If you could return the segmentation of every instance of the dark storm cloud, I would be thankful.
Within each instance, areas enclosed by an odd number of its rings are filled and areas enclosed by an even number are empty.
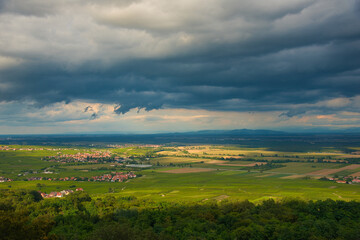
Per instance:
[[[93,113],[90,117],[91,120],[93,120],[99,117],[98,116],[96,113]]]
[[[85,114],[87,112],[93,111],[92,107],[91,106],[87,106],[84,110]]]
[[[306,111],[302,110],[290,110],[290,111],[280,114],[279,117],[285,116],[290,118],[292,117],[306,113]]]
[[[291,117],[314,109],[328,111],[339,110],[335,107],[316,106],[318,102],[339,98],[353,98],[360,94],[360,14],[359,1],[354,0],[282,1],[276,0],[257,3],[250,1],[206,1],[195,1],[173,4],[162,1],[127,1],[120,5],[112,1],[94,1],[76,5],[71,0],[52,5],[47,1],[38,0],[26,5],[14,0],[0,2],[0,24],[4,30],[0,32],[0,101],[14,101],[27,102],[40,107],[59,102],[84,101],[115,104],[114,113],[123,114],[134,108],[149,110],[163,108],[200,108],[212,110],[257,111],[279,110],[284,112],[282,116]],[[347,108],[353,111],[360,111],[348,103]]]

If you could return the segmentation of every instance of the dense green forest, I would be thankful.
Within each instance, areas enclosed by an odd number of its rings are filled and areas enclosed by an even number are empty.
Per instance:
[[[238,202],[175,203],[161,203],[148,200],[141,200],[134,197],[122,197],[116,198],[109,195],[103,198],[91,198],[86,192],[76,192],[63,198],[43,199],[37,191],[21,190],[0,190],[0,239],[287,239],[360,239],[360,203],[355,201],[350,202],[329,200],[321,201],[305,201],[293,199],[285,199],[280,201],[266,200],[256,205],[248,201]]]

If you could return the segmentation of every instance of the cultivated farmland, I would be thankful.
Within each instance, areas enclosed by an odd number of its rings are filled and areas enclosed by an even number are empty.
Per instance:
[[[324,148],[324,152],[286,152],[270,150],[263,148],[252,148],[240,146],[218,146],[204,145],[174,146],[170,147],[133,145],[129,146],[115,146],[103,148],[47,147],[41,146],[5,146],[0,152],[0,175],[4,180],[0,185],[4,189],[34,189],[46,192],[55,191],[61,189],[69,189],[82,188],[92,195],[102,197],[107,195],[124,196],[134,196],[138,198],[168,201],[228,201],[246,199],[256,202],[271,198],[278,199],[293,197],[304,199],[323,199],[327,198],[349,200],[360,200],[360,185],[355,181],[360,170],[360,163],[355,163],[348,149],[346,154],[350,158],[343,158],[345,154],[340,150]],[[133,172],[138,177],[120,182],[101,180],[101,176],[120,174],[124,172]],[[333,180],[322,181],[318,178],[331,177],[336,174],[337,178]],[[70,160],[80,155],[91,156],[77,161]],[[354,180],[354,184],[339,184],[337,180],[349,183]],[[144,170],[135,166],[147,166]]]

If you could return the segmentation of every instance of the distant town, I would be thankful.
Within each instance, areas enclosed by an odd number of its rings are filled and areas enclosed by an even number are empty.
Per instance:
[[[55,197],[60,198],[66,196],[74,192],[73,190],[63,190],[59,192],[54,191],[56,192],[51,192],[48,194],[45,193],[40,191],[39,192],[43,198],[57,198]],[[84,191],[83,188],[76,188],[75,192],[76,191]]]
[[[48,156],[41,159],[47,161],[52,162],[69,163],[76,162],[80,162],[97,163],[105,161],[116,161],[121,159],[118,157],[114,157],[112,153],[108,152],[95,151],[94,153],[85,153],[67,154],[63,154],[55,156]]]
[[[82,177],[74,177],[76,176],[68,177],[55,178],[49,177],[31,177],[26,179],[26,181],[37,181],[41,180],[54,181],[75,181],[102,182],[122,182],[129,179],[138,177],[137,176],[137,175],[132,172],[125,173],[121,172],[110,172],[112,173],[101,175],[102,176]],[[9,182],[13,181],[12,179],[3,177],[0,177],[0,182]]]

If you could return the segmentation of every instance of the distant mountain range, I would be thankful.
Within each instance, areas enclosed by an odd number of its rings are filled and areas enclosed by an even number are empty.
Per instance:
[[[154,144],[236,144],[252,147],[267,147],[270,149],[291,149],[294,151],[303,150],[320,151],[322,147],[338,146],[340,147],[359,146],[360,140],[360,133],[359,129],[354,129],[334,131],[330,132],[325,129],[321,129],[311,132],[307,130],[302,131],[298,129],[297,133],[269,130],[234,129],[236,130],[206,130],[187,132],[159,133],[146,134],[104,133],[72,134],[14,135],[0,135],[0,144],[7,145],[13,144],[34,145],[70,145],[93,146],[105,146],[108,144],[128,144],[126,143],[141,144],[145,143]]]
[[[285,131],[272,130],[262,129],[244,129],[222,130],[205,130],[182,132],[173,132],[151,133],[108,132],[99,132],[77,133],[50,134],[0,134],[0,138],[7,137],[26,137],[24,138],[33,137],[52,137],[83,137],[87,136],[88,137],[105,136],[109,135],[110,136],[155,136],[204,136],[213,135],[220,136],[218,135],[231,136],[290,136],[299,135],[336,134],[360,134],[360,128],[335,129],[331,129],[324,127],[319,127],[315,128],[292,128]]]
[[[4,134],[0,134],[0,138],[9,137],[13,137],[17,138],[24,137],[26,138],[31,137],[47,138],[66,137],[81,137],[116,136],[140,136],[138,137],[151,136],[155,137],[160,136],[208,136],[212,135],[221,136],[219,135],[228,136],[284,136],[305,135],[330,134],[328,135],[335,134],[360,134],[360,128],[333,129],[319,127],[317,128],[294,128],[287,131],[282,131],[262,129],[244,129],[222,130],[205,130],[182,132],[174,132],[152,133],[134,133],[112,132],[100,132],[78,133],[49,134]]]
[[[187,132],[183,132],[169,133],[167,134],[184,135],[224,135],[228,136],[231,135],[235,136],[244,135],[284,135],[290,134],[289,133],[281,131],[265,130],[261,130],[241,129],[235,129],[233,130],[206,130]]]

